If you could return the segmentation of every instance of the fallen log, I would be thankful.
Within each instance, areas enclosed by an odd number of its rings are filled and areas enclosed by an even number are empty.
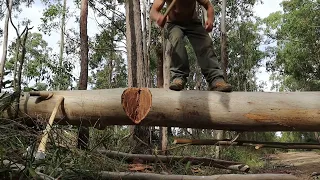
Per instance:
[[[165,175],[150,173],[128,172],[109,172],[103,171],[105,172],[100,172],[100,176],[109,180],[163,180],[235,180],[239,179],[244,180],[298,180],[298,178],[293,175],[287,174],[250,174],[246,175],[240,174],[227,174],[208,176],[201,176],[179,175]]]
[[[292,149],[320,149],[320,144],[314,143],[295,143],[275,142],[266,142],[252,141],[238,140],[234,141],[230,140],[225,140],[205,139],[187,139],[175,138],[173,144],[179,144],[200,145],[206,145],[227,146],[252,146],[256,148],[254,149],[267,148],[271,148]]]
[[[248,172],[250,169],[248,165],[245,165],[239,162],[227,161],[216,159],[199,157],[195,157],[173,156],[167,156],[161,155],[153,156],[155,155],[137,154],[132,154],[114,151],[98,150],[98,152],[103,154],[111,158],[117,158],[124,159],[131,162],[136,160],[138,159],[148,163],[153,162],[157,162],[161,161],[163,163],[172,163],[174,162],[187,163],[189,162],[194,165],[200,165],[213,167],[218,168],[233,170],[245,172]]]
[[[191,128],[216,129],[224,130],[245,131],[320,131],[320,92],[289,92],[283,93],[247,92],[236,92],[228,93],[204,91],[180,91],[180,92],[163,89],[149,88],[152,95],[152,106],[149,113],[138,125],[151,126],[165,126]],[[50,92],[57,96],[61,96],[65,97],[63,110],[58,112],[56,118],[56,122],[60,124],[65,124],[89,126],[102,129],[110,125],[136,125],[130,119],[124,111],[121,102],[122,93],[127,89],[117,88],[119,89],[88,90],[84,91],[77,90],[71,91],[56,91]],[[41,100],[37,97],[31,96],[27,92],[21,97],[19,109],[21,111],[20,116],[28,118],[39,119],[48,119],[58,98],[53,97],[47,100]]]

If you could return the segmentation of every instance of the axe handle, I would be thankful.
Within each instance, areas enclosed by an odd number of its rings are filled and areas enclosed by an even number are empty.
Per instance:
[[[164,17],[168,17],[167,16],[175,4],[177,0],[173,0],[170,4],[166,11],[164,15]]]
[[[53,122],[58,111],[59,106],[62,105],[63,100],[64,102],[64,97],[60,96],[57,101],[54,108],[49,120],[48,124],[47,125],[40,143],[38,148],[38,152],[42,152],[44,153],[45,151],[48,138],[48,134],[51,130],[52,128]]]

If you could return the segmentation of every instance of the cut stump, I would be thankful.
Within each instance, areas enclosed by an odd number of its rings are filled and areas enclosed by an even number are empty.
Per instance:
[[[139,124],[148,114],[151,108],[152,104],[152,96],[151,91],[147,88],[129,88],[125,90],[124,91],[121,97],[121,103],[126,114],[135,124]]]

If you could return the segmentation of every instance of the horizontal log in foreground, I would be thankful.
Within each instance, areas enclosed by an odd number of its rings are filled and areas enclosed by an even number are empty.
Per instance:
[[[194,157],[176,156],[172,156],[156,155],[158,156],[143,154],[132,154],[114,151],[100,150],[98,150],[98,152],[107,156],[111,158],[118,158],[122,160],[130,161],[131,162],[138,159],[148,163],[153,162],[151,163],[159,162],[159,161],[163,163],[173,163],[175,162],[186,163],[190,162],[191,164],[196,165],[208,166],[217,168],[226,169],[244,172],[248,172],[251,168],[249,166],[239,162],[228,161],[216,159],[200,157]]]
[[[150,88],[152,99],[152,106],[146,117],[138,124],[146,126],[165,126],[191,128],[213,129],[243,131],[320,131],[320,92],[301,92],[279,93],[253,92],[237,92],[227,93],[207,91],[180,91],[180,92],[163,89]],[[91,90],[60,91],[52,92],[53,96],[49,99],[39,100],[38,96],[30,96],[26,92],[20,102],[20,108],[24,117],[29,117],[40,120],[44,118],[48,119],[59,96],[63,96],[65,98],[63,106],[56,116],[56,122],[60,124],[65,124],[91,126],[101,129],[109,125],[135,125],[126,114],[121,103],[121,96],[126,89],[120,88],[115,89]]]
[[[200,145],[207,145],[228,146],[251,146],[255,148],[255,149],[266,148],[271,148],[292,149],[320,149],[320,144],[318,143],[295,143],[275,142],[264,142],[252,141],[236,140],[234,141],[230,140],[226,140],[206,139],[185,139],[175,138],[173,144],[179,144]]]
[[[120,180],[118,179],[125,180],[239,180],[292,180],[297,180],[299,179],[295,176],[290,174],[246,174],[248,175],[240,174],[227,174],[208,176],[202,176],[180,175],[164,175],[152,173],[127,172],[102,172],[98,174],[104,179],[105,178],[109,180]]]

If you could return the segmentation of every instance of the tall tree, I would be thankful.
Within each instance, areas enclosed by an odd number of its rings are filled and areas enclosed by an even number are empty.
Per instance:
[[[26,51],[22,76],[21,84],[24,91],[29,91],[30,89],[45,90],[49,90],[49,89],[53,90],[54,85],[53,84],[53,74],[56,74],[56,62],[54,58],[55,57],[52,53],[52,48],[48,47],[48,43],[42,38],[42,34],[38,33],[29,33],[27,37],[26,44]],[[14,66],[17,54],[20,54],[20,49],[18,52],[16,48],[16,40],[9,45],[8,54],[8,59],[5,68],[6,72],[10,72],[10,76],[13,76]],[[67,72],[62,72],[67,76],[72,77],[72,69],[67,69]],[[32,83],[31,82],[35,82],[36,84]]]
[[[227,42],[226,25],[226,4],[227,4],[226,0],[222,0],[221,17],[221,58],[224,76],[225,81],[227,81],[227,68],[228,64],[227,49]]]
[[[81,4],[80,23],[80,44],[81,52],[81,67],[79,83],[79,90],[87,90],[88,78],[88,50],[89,52],[88,45],[87,25],[88,9],[88,0],[81,0]],[[78,144],[78,148],[82,149],[86,149],[88,147],[89,141],[89,129],[90,128],[81,126],[79,129]]]
[[[63,0],[63,6],[61,22],[61,28],[60,41],[60,45],[59,62],[59,67],[58,67],[60,70],[59,77],[58,79],[60,83],[62,78],[62,73],[61,69],[63,68],[62,65],[63,59],[64,47],[65,49],[64,44],[65,42],[64,41],[65,25],[66,9],[66,0]],[[61,85],[59,82],[57,90],[60,90],[61,86]]]
[[[276,43],[276,47],[271,43],[267,49],[269,60],[267,68],[273,73],[274,80],[280,84],[274,84],[274,88],[280,91],[303,91],[320,90],[320,83],[319,79],[320,75],[320,65],[319,61],[320,53],[320,46],[319,41],[320,37],[319,33],[320,29],[320,11],[319,1],[308,0],[304,1],[290,0],[282,2],[283,12],[276,12],[269,15],[264,21],[266,25],[265,33],[269,40],[267,41]]]
[[[8,4],[7,11],[5,19],[4,30],[4,34],[3,47],[2,56],[0,62],[0,93],[3,86],[4,70],[5,65],[7,57],[7,53],[8,39],[8,34],[9,20],[11,15],[13,0],[7,0],[6,2],[7,6]]]
[[[126,36],[127,40],[128,68],[128,87],[148,87],[148,71],[147,62],[148,60],[144,58],[143,48],[142,33],[141,13],[140,6],[140,0],[130,1],[132,0],[126,0],[125,8],[126,10]],[[132,150],[136,153],[145,153],[148,148],[149,150],[150,140],[150,136],[149,127],[133,126],[132,125],[131,130],[133,133],[133,140],[137,140],[133,142],[134,149]]]

